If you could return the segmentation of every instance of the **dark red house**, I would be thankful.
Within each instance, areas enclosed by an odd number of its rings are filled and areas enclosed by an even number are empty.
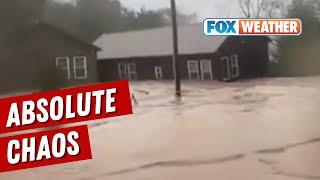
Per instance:
[[[182,79],[203,80],[210,80],[215,79],[223,81],[228,81],[242,78],[259,77],[265,75],[268,65],[268,49],[269,37],[235,37],[213,36],[209,37],[204,35],[200,24],[180,26],[178,29],[179,43],[179,66]],[[100,80],[107,81],[122,79],[137,80],[152,80],[173,79],[172,52],[172,32],[171,27],[165,27],[139,31],[110,34],[103,35],[93,43],[102,49],[98,54],[98,68]]]
[[[97,52],[101,49],[53,26],[42,22],[36,22],[31,24],[25,25],[6,37],[1,44],[0,51],[0,75],[1,73],[0,80],[2,85],[0,90],[30,90],[39,89],[43,90],[61,88],[71,86],[76,86],[90,83],[94,83],[98,81],[97,76]]]

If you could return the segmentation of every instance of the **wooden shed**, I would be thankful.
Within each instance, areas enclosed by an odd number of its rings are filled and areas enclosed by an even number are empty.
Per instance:
[[[41,89],[43,90],[50,89],[62,88],[70,86],[76,86],[85,84],[98,82],[97,75],[97,52],[101,49],[51,25],[41,22],[34,22],[36,23],[26,25],[18,29],[5,39],[3,41],[2,46],[0,49],[1,68],[0,73],[1,73],[0,80],[2,84],[1,90],[8,90]]]
[[[236,37],[214,36],[209,37],[204,35],[200,23],[193,25],[178,26],[179,62],[179,66],[182,79],[201,80],[211,80],[215,79],[223,81],[229,81],[241,78],[259,77],[264,75],[267,71],[268,57],[268,49],[269,37]],[[98,68],[100,80],[107,81],[122,79],[135,80],[160,80],[165,79],[169,80],[174,78],[173,72],[172,51],[172,32],[171,27],[164,27],[139,31],[110,34],[104,34],[93,43],[102,49],[98,54]]]

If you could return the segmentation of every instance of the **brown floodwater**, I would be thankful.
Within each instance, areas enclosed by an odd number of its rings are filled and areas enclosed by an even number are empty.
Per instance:
[[[259,79],[230,83],[222,83],[214,81],[193,82],[189,81],[183,82],[183,98],[177,102],[174,97],[173,82],[139,82],[131,83],[131,89],[137,101],[134,105],[134,115],[111,119],[103,122],[90,123],[90,136],[93,155],[93,160],[1,174],[0,179],[11,180],[57,179],[78,180],[102,180],[106,179],[123,180],[168,180],[175,179],[192,180],[196,179],[243,180],[291,180],[320,179],[320,105],[320,77],[309,77],[305,78],[285,78]]]

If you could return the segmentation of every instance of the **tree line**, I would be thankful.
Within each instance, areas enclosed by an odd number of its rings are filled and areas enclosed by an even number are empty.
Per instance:
[[[60,28],[85,40],[92,42],[103,33],[119,32],[123,31],[136,30],[170,25],[171,21],[171,12],[169,8],[154,10],[141,9],[136,11],[123,6],[119,0],[77,0],[76,4],[60,3],[55,0],[0,0],[0,22],[1,26],[0,31],[0,45],[4,44],[1,38],[6,38],[8,34],[15,36],[15,32],[21,35],[20,27],[38,20],[44,21]],[[299,37],[272,37],[273,41],[271,49],[272,51],[271,58],[278,63],[271,66],[271,74],[280,75],[306,75],[320,73],[320,62],[318,57],[320,50],[320,0],[294,0],[290,1],[278,0],[239,0],[239,7],[244,17],[253,18],[268,18],[289,17],[300,18],[303,22],[303,34]],[[178,11],[178,23],[185,24],[196,22],[197,18],[196,14],[185,14]]]
[[[302,32],[301,36],[297,37],[288,36],[286,37],[281,37],[276,39],[278,49],[277,50],[276,58],[277,58],[278,64],[271,69],[275,75],[288,76],[304,76],[320,74],[320,57],[319,59],[320,51],[320,0],[293,0],[291,4],[289,5],[286,13],[286,17],[292,17],[301,19],[302,23]]]
[[[0,31],[1,35],[7,32],[12,32],[20,26],[36,20],[44,21],[60,28],[66,31],[76,35],[87,41],[94,41],[100,34],[105,33],[143,29],[163,26],[171,24],[171,12],[169,8],[165,8],[157,10],[148,10],[143,8],[137,11],[124,7],[119,0],[77,0],[75,4],[67,3],[60,3],[55,0],[32,0],[28,1],[24,0],[0,0],[0,10],[1,14],[0,19],[0,23],[3,27]],[[192,23],[197,19],[196,14],[186,14],[178,12],[178,22],[182,24]]]
[[[244,17],[251,18],[279,18],[283,17],[292,18],[298,18],[302,20],[303,27],[302,25],[303,32],[301,36],[297,37],[272,37],[272,42],[270,48],[271,52],[270,57],[276,63],[270,65],[270,75],[279,76],[302,76],[320,74],[320,61],[319,57],[320,53],[320,0],[294,0],[290,1],[278,0],[239,0],[240,9]]]

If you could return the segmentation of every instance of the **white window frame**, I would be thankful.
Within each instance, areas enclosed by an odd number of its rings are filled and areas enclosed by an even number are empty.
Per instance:
[[[189,79],[192,80],[194,80],[192,78],[192,74],[195,73],[197,74],[197,78],[195,79],[199,80],[200,79],[199,64],[197,60],[189,60],[187,61],[188,69]],[[197,71],[195,72],[191,72],[191,64],[194,64],[192,63],[196,64],[196,67]]]
[[[124,79],[128,79],[127,65],[124,63],[118,63],[118,70],[119,78],[120,80]],[[125,72],[122,72],[121,70],[123,67]],[[126,77],[123,77],[124,76]]]
[[[77,80],[87,79],[88,74],[87,69],[88,68],[87,65],[87,57],[85,56],[77,56],[73,58],[73,66],[74,74],[74,78]],[[79,58],[80,59],[84,60],[84,66],[82,67],[77,66],[76,62]],[[76,70],[79,69],[84,69],[84,76],[79,76],[78,77],[77,72]]]
[[[232,78],[236,78],[239,77],[239,66],[238,55],[236,54],[232,55],[230,58],[230,62],[231,70],[232,70],[231,72],[231,76]],[[235,74],[232,69],[236,68],[234,69],[236,69],[236,70]]]
[[[224,75],[223,80],[226,81],[231,79],[230,66],[229,67],[230,59],[228,56],[223,56],[225,57],[221,57],[221,61],[225,61],[226,62],[225,66],[226,65],[227,72],[224,73],[227,73],[223,75],[223,77]],[[228,77],[225,77],[226,74]]]
[[[65,77],[69,80],[71,79],[70,66],[70,61],[69,57],[56,57],[56,67],[57,69],[61,69],[59,66],[59,61],[62,60],[66,60],[67,67],[62,69],[63,70],[67,70],[67,77]]]
[[[155,72],[156,81],[157,80],[163,80],[163,78],[162,67],[160,66],[155,66],[155,70],[154,68]]]
[[[204,78],[205,73],[209,73],[210,75],[210,80],[214,79],[213,78],[212,65],[212,61],[207,59],[202,59],[204,60],[200,60],[201,77],[202,80],[205,80],[205,76]],[[203,62],[204,63],[208,63],[209,65],[209,72],[204,72]]]
[[[137,76],[137,68],[136,63],[128,63],[127,66],[128,79],[131,81],[136,81],[138,77]],[[136,71],[131,71],[130,66],[133,66],[135,70]]]

